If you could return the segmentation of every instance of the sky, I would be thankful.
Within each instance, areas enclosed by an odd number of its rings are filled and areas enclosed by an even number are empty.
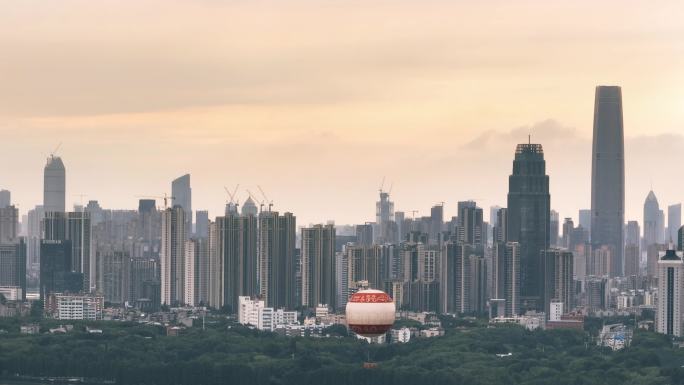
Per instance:
[[[619,85],[623,88],[626,170],[626,219],[642,219],[642,204],[652,185],[662,207],[684,200],[681,185],[681,159],[684,146],[684,4],[679,1],[590,1],[302,0],[88,1],[0,0],[0,139],[0,188],[8,189],[22,213],[42,202],[42,173],[46,158],[57,146],[67,168],[67,206],[94,198],[105,208],[137,208],[138,196],[170,193],[171,180],[185,173],[192,174],[193,209],[208,209],[211,216],[221,215],[227,196],[223,188],[240,184],[239,201],[261,186],[277,210],[294,212],[300,226],[332,220],[341,225],[374,220],[374,206],[383,176],[398,210],[428,215],[430,206],[444,201],[446,217],[456,215],[456,201],[474,199],[482,207],[505,204],[515,145],[531,139],[543,145],[550,179],[552,207],[563,217],[577,217],[577,209],[590,207],[591,143],[595,85]]]

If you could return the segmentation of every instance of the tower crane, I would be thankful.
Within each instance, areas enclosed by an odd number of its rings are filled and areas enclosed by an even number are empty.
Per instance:
[[[259,203],[260,206],[260,210],[258,211],[262,212],[263,210],[264,202],[256,198],[257,197],[253,194],[252,194],[250,190],[246,189],[246,190],[248,194],[255,202]]]
[[[230,198],[229,204],[234,204],[236,208],[236,210],[239,204],[236,200],[236,194],[239,187],[239,185],[238,183],[232,193],[228,190],[228,188],[224,186],[224,189]]]
[[[271,210],[273,205],[273,201],[268,199],[268,198],[264,192],[260,185],[257,185],[258,188],[264,198],[264,202],[265,202],[268,204],[269,208],[269,213]]]

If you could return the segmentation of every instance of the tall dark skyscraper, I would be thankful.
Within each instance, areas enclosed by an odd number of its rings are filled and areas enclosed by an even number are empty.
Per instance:
[[[190,181],[190,174],[186,174],[172,181],[172,206],[178,206],[182,207],[185,213],[185,229],[188,236],[192,233],[193,214],[192,207],[192,191]]]
[[[524,309],[544,310],[544,276],[545,270],[543,252],[549,247],[550,235],[550,207],[549,178],[546,174],[543,150],[541,145],[528,143],[517,145],[513,167],[513,171],[509,178],[507,240],[511,242],[518,242],[520,249],[520,305]]]
[[[593,134],[591,204],[591,243],[597,246],[610,246],[614,249],[615,255],[610,271],[618,275],[622,275],[623,255],[624,195],[624,139],[621,88],[616,86],[597,86],[595,95]]]

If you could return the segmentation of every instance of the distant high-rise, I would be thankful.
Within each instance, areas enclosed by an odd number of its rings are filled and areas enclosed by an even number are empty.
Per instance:
[[[77,293],[83,291],[83,274],[75,271],[72,267],[72,259],[71,255],[72,249],[71,241],[65,240],[51,240],[47,239],[41,241],[40,245],[41,249],[40,272],[40,292],[41,298],[47,298],[48,293]]]
[[[91,225],[89,212],[67,212],[49,211],[44,214],[45,216],[42,221],[42,239],[49,240],[61,240],[68,241],[71,248],[70,255],[71,261],[69,265],[73,272],[81,273],[83,286],[80,290],[88,292],[95,288],[96,282],[95,278],[97,274],[96,264],[93,262],[94,256],[91,249]]]
[[[641,254],[640,240],[641,234],[639,225],[637,221],[628,221],[626,226],[625,235],[625,252],[624,275],[626,276],[639,275]]]
[[[681,203],[668,206],[668,216],[667,214],[668,228],[667,226],[668,234],[667,239],[664,241],[675,243],[677,242],[677,233],[681,225]]]
[[[242,206],[242,212],[241,210],[242,215],[250,215],[257,216],[259,211],[256,205],[250,195],[245,201]]]
[[[0,191],[0,208],[8,207],[11,203],[11,192],[7,190],[3,189],[1,190]]]
[[[541,144],[518,144],[516,150],[512,173],[509,178],[507,240],[511,242],[518,242],[520,249],[520,277],[521,307],[525,309],[544,310],[544,276],[545,272],[543,253],[549,247],[550,211],[549,178],[546,174],[543,150]]]
[[[376,202],[376,223],[378,227],[378,231],[375,235],[376,242],[380,244],[394,241],[395,235],[392,230],[396,230],[394,224],[394,203],[390,200],[390,196],[389,192],[382,191],[382,188],[380,191],[380,200]]]
[[[185,241],[185,270],[184,279],[185,297],[183,302],[189,306],[208,305],[209,279],[209,246],[206,238],[195,238]]]
[[[316,225],[310,228],[303,228],[301,234],[302,239],[301,248],[301,306],[313,308],[319,304],[324,304],[333,309],[337,308],[336,299],[336,290],[335,237],[336,233],[334,225]]]
[[[184,300],[184,279],[185,267],[184,263],[185,257],[185,242],[187,238],[185,214],[185,210],[180,206],[176,205],[172,208],[167,208],[162,214],[162,236],[160,253],[161,303],[171,306],[181,305]]]
[[[367,223],[362,225],[356,225],[355,229],[356,231],[356,244],[358,245],[369,246],[373,244],[373,227],[371,223]]]
[[[573,261],[574,257],[572,252],[562,249],[550,249],[544,252],[546,260],[545,263],[546,270],[545,277],[545,311],[549,314],[549,308],[551,301],[561,301],[564,305],[564,309],[571,310],[574,306]]]
[[[195,233],[197,238],[207,238],[208,234],[209,216],[208,211],[204,210],[197,210],[195,214],[195,218],[196,224]]]
[[[464,205],[458,214],[459,221],[458,230],[459,231],[458,238],[459,242],[470,245],[473,247],[475,253],[482,256],[484,251],[484,235],[483,210],[475,205]]]
[[[658,274],[658,300],[655,320],[657,332],[678,337],[683,335],[682,324],[682,308],[684,277],[684,264],[681,257],[673,250],[667,250],[664,256],[658,260],[657,266]]]
[[[587,209],[580,209],[578,213],[578,219],[580,228],[581,227],[588,232],[588,233],[590,237],[591,231],[591,225],[592,221],[591,210]]]
[[[18,234],[18,209],[14,206],[7,206],[3,207],[0,207],[0,243],[10,243],[14,241]]]
[[[44,171],[44,184],[43,207],[45,212],[65,212],[65,168],[61,158],[51,155],[48,159]]]
[[[290,309],[296,308],[296,261],[295,257],[296,225],[296,219],[292,213],[285,213],[281,215],[273,211],[262,211],[257,218],[259,223],[258,232],[259,288],[261,297],[269,307],[278,308],[284,307]]]
[[[185,229],[189,237],[192,232],[193,215],[192,206],[192,191],[190,181],[190,174],[186,174],[172,181],[172,205],[182,207],[185,213]]]
[[[654,244],[659,244],[660,220],[660,210],[657,198],[652,190],[650,190],[644,203],[643,220],[643,234],[644,246],[647,247]]]
[[[429,236],[429,242],[432,244],[436,244],[440,241],[441,235],[444,225],[444,208],[443,204],[432,206],[431,211],[430,221]]]
[[[623,254],[624,196],[624,139],[621,88],[616,86],[597,86],[595,94],[593,135],[591,202],[592,207],[591,242],[595,245],[605,245],[612,246],[615,251],[614,266],[611,270],[622,276]]]
[[[492,266],[492,289],[490,297],[494,299],[504,299],[505,316],[513,316],[519,314],[520,310],[520,251],[519,244],[514,242],[503,242],[499,241],[494,243]]]
[[[0,287],[11,287],[21,289],[20,300],[25,299],[27,287],[26,282],[26,244],[22,237],[18,242],[8,243],[0,243]]]
[[[559,244],[559,238],[558,240],[560,223],[559,220],[559,214],[555,210],[551,210],[550,221],[550,245],[556,248]]]

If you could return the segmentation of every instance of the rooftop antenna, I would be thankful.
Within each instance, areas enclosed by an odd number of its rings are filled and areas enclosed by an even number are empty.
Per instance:
[[[393,189],[393,181],[390,186],[390,188],[387,194],[389,195],[387,196],[391,195],[391,193]]]
[[[53,151],[52,150],[51,156],[54,157],[57,153],[57,151],[61,148],[62,144],[62,143],[61,141]]]

